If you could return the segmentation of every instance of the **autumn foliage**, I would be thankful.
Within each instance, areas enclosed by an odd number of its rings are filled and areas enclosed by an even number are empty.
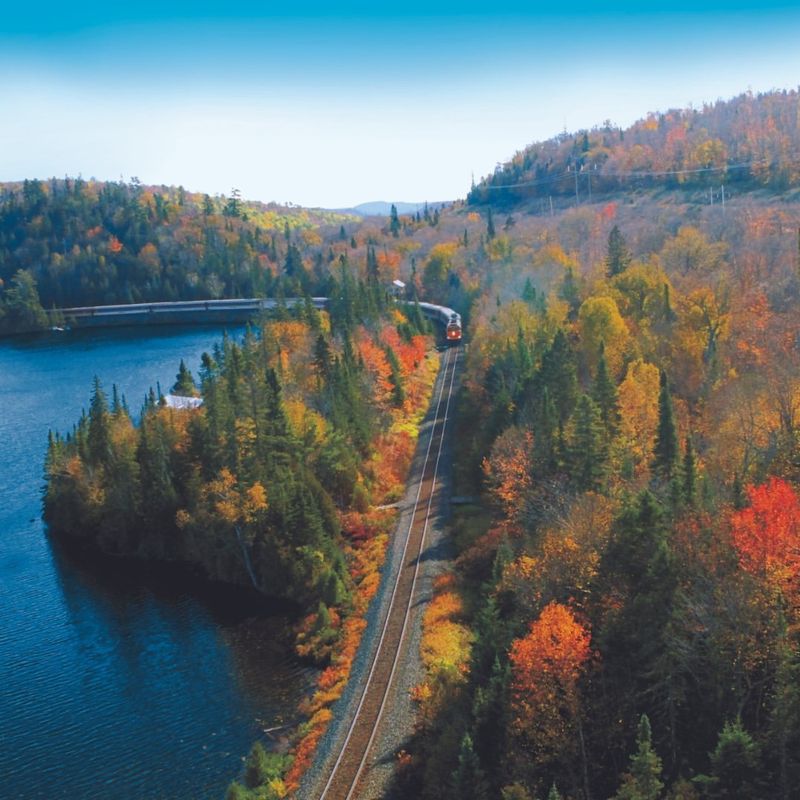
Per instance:
[[[743,569],[780,587],[787,587],[794,584],[800,574],[800,500],[792,486],[783,480],[774,477],[767,483],[747,488],[748,507],[731,514],[730,521],[732,539]]]
[[[532,756],[539,761],[546,761],[555,757],[571,745],[580,706],[579,680],[586,668],[591,654],[589,631],[574,616],[566,606],[553,602],[545,607],[537,620],[533,622],[527,635],[513,642],[509,655],[512,672],[512,690],[513,728],[517,735],[524,737],[533,747]]]

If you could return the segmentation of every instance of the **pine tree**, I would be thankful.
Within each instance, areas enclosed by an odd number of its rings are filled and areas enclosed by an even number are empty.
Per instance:
[[[267,754],[261,742],[257,741],[252,747],[248,756],[245,769],[245,783],[248,788],[255,788],[265,783],[270,778],[270,767]]]
[[[556,783],[553,783],[548,793],[547,800],[563,800],[563,798],[557,787]]]
[[[392,203],[390,211],[390,232],[394,238],[398,238],[400,229],[400,224],[397,210],[396,206]]]
[[[586,491],[600,488],[606,476],[608,452],[599,408],[589,396],[584,393],[578,401],[575,412],[575,432],[572,444],[572,475],[579,489]]]
[[[559,298],[565,301],[569,306],[569,315],[571,319],[576,318],[581,304],[580,293],[573,269],[570,265],[566,270],[561,284],[558,291]]]
[[[565,425],[575,406],[578,391],[576,358],[572,348],[563,329],[559,329],[556,333],[551,346],[542,358],[541,366],[537,375],[537,382],[542,388],[547,387],[557,410],[557,420],[560,425]]]
[[[467,732],[462,740],[458,758],[458,765],[452,776],[452,782],[453,796],[463,800],[489,800],[489,789],[484,772],[481,767],[479,758],[475,752],[471,736]]]
[[[622,777],[622,785],[613,800],[658,800],[664,785],[661,780],[662,768],[662,761],[652,747],[650,722],[646,714],[641,715],[637,736],[637,752],[631,756],[629,771]]]
[[[522,292],[522,300],[531,305],[535,303],[537,298],[537,294],[530,277],[527,277]]]
[[[695,455],[691,436],[687,436],[685,442],[685,447],[683,461],[683,476],[682,489],[683,499],[687,506],[694,507],[697,492],[696,487],[697,480]]]
[[[496,234],[493,218],[492,210],[490,206],[488,209],[487,224],[487,239],[490,240],[494,239]]]
[[[111,437],[109,421],[109,410],[107,400],[100,383],[99,378],[95,375],[88,419],[87,444],[89,458],[92,464],[99,465],[108,464],[111,459]]]
[[[192,397],[196,397],[198,393],[194,379],[189,369],[187,368],[183,359],[181,359],[178,372],[176,376],[176,382],[172,388],[173,393],[180,396]]]
[[[660,387],[658,403],[658,425],[652,463],[652,467],[656,475],[667,483],[672,478],[679,455],[679,448],[672,401],[666,373],[662,370],[660,374]]]
[[[713,800],[759,800],[765,796],[757,788],[757,778],[760,772],[760,760],[757,746],[738,718],[735,722],[725,724],[721,732],[715,750],[710,754],[711,776],[698,776],[696,780],[705,788],[707,797]]]
[[[617,225],[614,225],[608,237],[608,242],[607,255],[605,261],[608,277],[613,277],[623,272],[629,265],[631,261],[631,255],[629,251],[624,237]]]
[[[606,360],[604,343],[601,341],[597,369],[594,384],[592,388],[592,398],[599,408],[601,417],[608,442],[612,440],[618,431],[621,420],[618,399],[617,386],[609,374]]]

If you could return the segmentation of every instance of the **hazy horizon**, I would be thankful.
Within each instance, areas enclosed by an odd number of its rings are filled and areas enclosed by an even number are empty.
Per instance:
[[[530,142],[610,122],[625,126],[648,113],[725,99],[746,91],[796,88],[800,71],[800,54],[794,42],[800,11],[782,3],[742,2],[724,4],[655,3],[644,12],[627,3],[605,6],[602,16],[585,2],[557,14],[510,3],[485,13],[474,4],[395,7],[384,13],[364,3],[350,2],[333,10],[313,4],[291,12],[254,3],[172,3],[168,12],[152,1],[120,10],[97,3],[14,9],[0,23],[0,66],[7,78],[0,87],[4,121],[0,134],[0,180],[73,175],[113,180],[135,176],[149,184],[182,184],[189,190],[227,195],[236,186],[245,198],[336,209],[379,200],[417,202],[464,197],[473,175],[478,179]]]

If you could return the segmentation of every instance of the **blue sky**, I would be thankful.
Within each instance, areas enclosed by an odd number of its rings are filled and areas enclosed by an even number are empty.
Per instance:
[[[550,3],[407,3],[382,4],[353,0],[335,5],[250,2],[146,2],[131,3],[18,4],[0,18],[0,180],[70,175],[113,179],[136,176],[146,183],[181,183],[189,189],[227,194],[234,186],[251,198],[338,208],[373,199],[430,201],[464,196],[473,173],[479,177],[531,141],[610,120],[625,125],[650,111],[729,97],[747,89],[793,88],[800,84],[800,9],[785,2],[692,4],[681,0],[643,4]]]

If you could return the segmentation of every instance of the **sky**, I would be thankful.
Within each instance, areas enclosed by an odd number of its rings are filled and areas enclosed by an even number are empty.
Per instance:
[[[188,190],[228,195],[236,187],[245,198],[341,209],[372,200],[431,202],[464,197],[471,184],[530,142],[612,121],[625,126],[649,112],[727,99],[744,91],[797,88],[800,83],[800,6],[783,0],[716,2],[622,2],[482,0],[378,3],[374,0],[345,0],[340,3],[195,0],[140,0],[136,2],[17,2],[0,16],[0,181],[68,175],[186,186]]]

